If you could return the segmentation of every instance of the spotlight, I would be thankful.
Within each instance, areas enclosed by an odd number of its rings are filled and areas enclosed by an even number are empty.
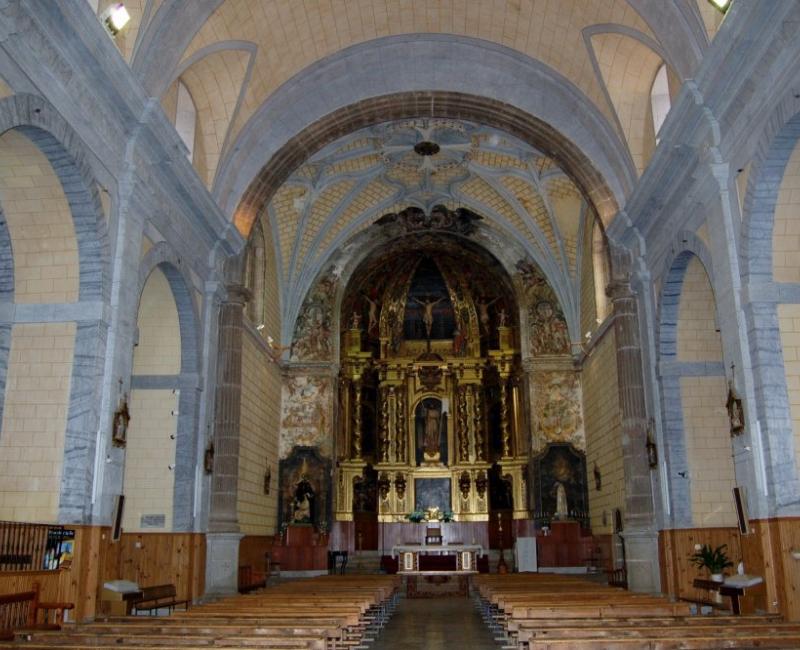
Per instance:
[[[730,7],[732,0],[709,0],[710,3],[717,9],[725,14]]]
[[[123,3],[113,3],[101,14],[100,19],[112,36],[115,36],[126,26],[130,19],[130,15]]]

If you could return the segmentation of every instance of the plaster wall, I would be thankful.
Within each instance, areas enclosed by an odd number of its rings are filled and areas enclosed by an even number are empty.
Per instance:
[[[616,343],[613,329],[597,345],[583,368],[582,377],[587,453],[587,476],[589,484],[589,508],[593,534],[605,534],[613,532],[613,509],[624,507],[624,479],[616,353]],[[593,477],[595,464],[600,472],[602,484],[601,490],[597,491]]]
[[[75,323],[50,323],[46,324],[20,324],[13,327],[0,442],[0,519],[20,521],[55,522],[57,518],[64,449],[64,440],[71,380],[76,328]]]
[[[59,180],[45,155],[22,133],[12,130],[0,136],[0,203],[9,228],[14,256],[15,298],[16,303],[67,303],[77,301],[79,271],[77,242],[70,208]]]

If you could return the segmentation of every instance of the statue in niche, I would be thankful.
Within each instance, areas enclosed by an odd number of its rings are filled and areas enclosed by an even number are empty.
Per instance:
[[[436,300],[430,299],[423,301],[416,298],[412,298],[413,301],[423,307],[423,315],[422,319],[425,326],[427,337],[429,340],[431,338],[431,334],[433,322],[433,307],[445,299],[440,297]]]
[[[360,328],[361,315],[357,312],[354,311],[352,315],[351,324],[351,329],[356,330]]]
[[[553,517],[558,520],[568,519],[569,514],[566,490],[564,485],[561,481],[556,481],[555,485],[556,505],[556,509]]]
[[[465,334],[461,330],[459,327],[456,327],[453,334],[453,353],[457,356],[464,356],[466,352],[467,338]]]
[[[313,520],[313,514],[312,509],[315,496],[315,493],[307,477],[304,473],[297,484],[294,493],[292,523],[301,524],[310,524]]]
[[[432,407],[423,407],[425,420],[424,447],[426,454],[433,456],[439,453],[439,448],[440,426],[441,413],[439,409]]]
[[[418,463],[435,463],[446,462],[446,445],[442,439],[442,433],[445,428],[446,417],[443,413],[442,404],[438,398],[426,398],[419,403],[415,409],[416,429],[416,434],[418,454]]]

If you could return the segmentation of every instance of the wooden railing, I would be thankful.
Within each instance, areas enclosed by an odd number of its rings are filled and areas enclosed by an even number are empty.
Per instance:
[[[74,542],[74,532],[62,526],[53,525],[0,521],[0,571],[53,570],[59,569],[63,563],[71,559]]]

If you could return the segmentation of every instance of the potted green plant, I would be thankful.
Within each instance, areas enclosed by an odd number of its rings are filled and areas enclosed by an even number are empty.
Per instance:
[[[733,566],[725,551],[727,550],[727,545],[723,544],[713,549],[707,544],[696,544],[694,553],[689,556],[690,562],[700,569],[707,568],[711,576],[711,580],[721,582],[724,580],[722,573],[725,569]]]

